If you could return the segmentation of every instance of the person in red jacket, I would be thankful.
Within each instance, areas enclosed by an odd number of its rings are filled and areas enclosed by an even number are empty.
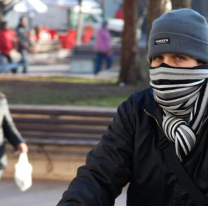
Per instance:
[[[118,19],[123,19],[124,18],[123,5],[120,5],[120,6],[116,12],[115,14],[115,18]]]
[[[0,36],[0,51],[2,55],[6,57],[9,63],[12,63],[12,60],[10,56],[10,53],[13,48],[13,36],[11,32],[12,31],[9,31],[7,22],[3,22],[1,23]]]
[[[10,55],[11,51],[13,48],[14,47],[13,42],[14,35],[12,33],[8,28],[8,26],[7,22],[2,22],[0,28],[0,49],[1,55],[2,55],[7,58],[8,63],[12,63],[12,59]],[[16,69],[13,69],[12,72],[15,73],[16,73]]]

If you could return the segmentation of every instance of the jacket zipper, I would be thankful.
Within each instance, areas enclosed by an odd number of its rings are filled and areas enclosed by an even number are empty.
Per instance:
[[[162,131],[164,134],[164,132],[158,121],[156,117],[150,114],[144,109],[145,113],[149,116],[155,119],[156,122],[159,127]]]
[[[199,135],[205,123],[207,122],[208,118],[208,117],[207,117],[201,126],[199,130],[196,134]]]

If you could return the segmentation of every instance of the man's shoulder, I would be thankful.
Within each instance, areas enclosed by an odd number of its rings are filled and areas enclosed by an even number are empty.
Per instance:
[[[131,96],[132,99],[138,103],[146,104],[153,100],[153,91],[151,87],[147,87],[149,88],[146,88],[137,92],[133,93]]]
[[[132,111],[138,111],[143,110],[144,107],[150,103],[154,101],[153,92],[152,93],[152,88],[149,87],[134,93],[130,95],[130,96],[125,102],[124,101],[122,105],[126,105],[127,107],[131,108]]]

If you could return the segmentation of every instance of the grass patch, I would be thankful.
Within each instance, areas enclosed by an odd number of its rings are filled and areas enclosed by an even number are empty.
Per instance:
[[[147,86],[147,82],[141,82],[137,85],[133,86],[127,85],[123,87],[119,87],[115,82],[111,81],[105,81],[105,83],[101,83],[100,80],[79,79],[52,77],[39,78],[33,77],[34,78],[28,77],[21,79],[9,79],[5,78],[0,79],[1,83],[1,91],[6,95],[8,100],[10,104],[17,104],[40,105],[66,105],[85,106],[108,107],[117,107],[120,103],[124,101],[133,93]]]
[[[107,80],[91,79],[78,78],[58,77],[46,77],[41,80],[43,81],[55,82],[62,83],[68,83],[85,84],[116,84],[117,82],[117,80]]]
[[[7,77],[0,77],[0,81],[9,81],[16,80],[23,81],[40,82],[44,82],[61,83],[65,83],[82,84],[117,84],[117,79],[107,80],[100,79],[86,78],[81,78],[63,77],[52,76],[48,77],[41,77],[25,76],[18,77],[14,76],[11,76]]]
[[[104,94],[98,95],[90,95],[86,96],[74,95],[51,95],[47,95],[29,96],[25,98],[15,98],[9,97],[9,103],[12,104],[18,104],[39,105],[64,105],[87,106],[106,107],[117,107],[118,105],[129,97],[129,94],[119,95]]]

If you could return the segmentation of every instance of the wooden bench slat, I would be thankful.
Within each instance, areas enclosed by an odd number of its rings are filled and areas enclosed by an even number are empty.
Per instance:
[[[105,112],[107,111],[77,111],[59,110],[54,110],[36,109],[37,110],[31,109],[16,109],[12,108],[10,109],[11,113],[16,114],[31,114],[48,115],[65,116],[75,116],[92,117],[111,117],[113,118],[115,114],[116,113],[112,111]]]
[[[31,139],[27,142],[37,144],[53,144],[68,145],[90,145],[88,146],[93,145],[97,145],[99,141],[93,140],[58,140],[54,141],[53,139]]]
[[[49,133],[39,132],[22,132],[22,136],[26,139],[37,138],[42,139],[53,139],[57,140],[62,139],[75,139],[80,140],[87,139],[100,140],[103,134],[78,134],[74,133],[62,134]]]
[[[70,133],[78,133],[83,134],[81,133],[88,134],[96,134],[105,133],[106,131],[106,129],[100,129],[94,128],[96,129],[88,128],[71,128],[61,127],[45,126],[34,126],[30,125],[28,126],[20,125],[22,126],[18,125],[17,124],[17,128],[21,131],[39,131],[52,132],[59,133],[57,132]]]
[[[15,117],[13,118],[15,123],[17,124],[21,123],[22,124],[34,123],[33,124],[37,123],[46,124],[55,124],[60,125],[64,124],[77,125],[95,125],[106,126],[110,124],[111,122],[112,121],[104,120],[100,120],[80,119],[55,119],[49,118],[51,119],[31,118]]]

